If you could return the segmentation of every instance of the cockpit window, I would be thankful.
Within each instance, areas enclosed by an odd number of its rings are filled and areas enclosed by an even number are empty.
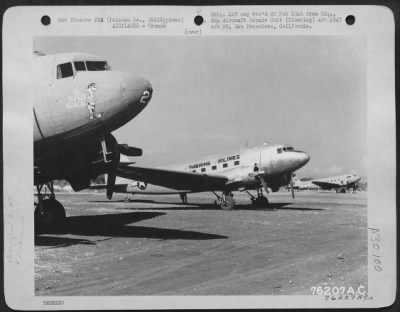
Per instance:
[[[74,75],[73,69],[72,67],[72,63],[63,63],[65,64],[61,64],[57,65],[57,79],[59,79],[69,77]]]
[[[107,63],[108,62],[102,61],[86,61],[86,66],[88,71],[103,71],[108,70],[110,69]]]
[[[282,153],[283,150],[283,152],[294,151],[294,148],[290,146],[284,146],[286,147],[278,148],[277,151],[278,153]]]
[[[85,62],[81,61],[75,61],[74,64],[76,71],[86,71],[86,69]]]

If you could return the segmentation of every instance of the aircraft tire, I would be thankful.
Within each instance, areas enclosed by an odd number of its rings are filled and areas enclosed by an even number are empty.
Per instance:
[[[220,205],[221,209],[226,210],[233,210],[235,205],[235,201],[234,201],[233,197],[229,196],[226,196],[225,201],[220,203]]]
[[[257,198],[252,201],[254,207],[257,208],[267,208],[269,204],[269,202],[267,198],[263,196]]]
[[[61,231],[65,228],[66,220],[66,215],[65,210],[62,204],[58,201],[54,199],[47,199],[42,201],[42,210],[37,206],[35,210],[35,228],[36,232],[56,232]]]

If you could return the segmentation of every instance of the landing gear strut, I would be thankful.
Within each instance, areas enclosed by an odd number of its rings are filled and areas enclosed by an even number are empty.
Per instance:
[[[186,193],[183,193],[179,194],[179,195],[181,199],[183,204],[186,204],[187,202],[187,194]]]
[[[53,186],[53,181],[45,184],[37,185],[37,191],[38,201],[35,205],[35,211],[34,215],[35,219],[35,228],[36,232],[51,231],[59,231],[65,227],[65,223],[66,215],[65,210],[61,203],[55,199],[54,189]],[[46,185],[50,192],[50,194],[46,193],[42,193],[43,185]]]
[[[250,195],[252,203],[252,205],[256,208],[266,208],[269,204],[268,198],[263,195],[263,189],[261,188],[257,188],[257,197],[255,197],[250,193],[247,190],[246,192]]]
[[[233,194],[230,192],[225,192],[227,191],[223,192],[222,197],[213,192],[216,197],[217,197],[216,204],[217,204],[224,210],[230,210],[234,209],[235,203],[234,199],[233,198]]]

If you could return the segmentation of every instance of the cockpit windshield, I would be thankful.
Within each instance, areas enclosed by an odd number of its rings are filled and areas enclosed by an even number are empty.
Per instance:
[[[277,151],[278,154],[284,152],[294,151],[294,148],[291,146],[283,146],[285,147],[278,148]]]
[[[57,79],[59,79],[73,76],[74,74],[73,70],[72,65],[71,63],[65,63],[57,65]]]
[[[110,66],[108,65],[106,61],[76,61],[74,62],[75,70],[78,71],[106,71],[110,70]]]
[[[86,69],[85,62],[81,61],[76,61],[74,62],[75,70],[78,71],[86,71]]]
[[[107,62],[103,61],[86,61],[86,66],[88,71],[102,71],[109,70],[109,66],[108,66]]]

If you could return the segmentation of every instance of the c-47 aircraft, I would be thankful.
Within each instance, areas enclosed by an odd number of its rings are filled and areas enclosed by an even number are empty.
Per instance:
[[[298,177],[293,177],[293,183],[292,185],[288,185],[287,188],[288,190],[292,188],[296,190],[319,190],[320,188],[320,187],[314,184],[313,184],[311,180],[303,181],[297,178]]]
[[[150,101],[152,94],[152,85],[146,80],[126,72],[112,71],[106,60],[98,56],[80,53],[71,53],[48,55],[38,52],[34,53],[36,92],[33,109],[34,127],[34,182],[37,187],[38,197],[35,212],[36,225],[47,229],[60,227],[65,219],[65,209],[55,198],[52,181],[56,179],[66,179],[75,191],[88,188],[92,179],[103,173],[108,173],[107,197],[111,198],[115,179],[115,173],[119,163],[120,153],[130,156],[141,156],[141,149],[118,143],[111,133],[138,115]],[[42,194],[44,184],[49,188],[51,194]]]
[[[117,170],[117,175],[124,178],[140,181],[139,188],[145,188],[148,183],[176,190],[181,196],[183,202],[186,202],[186,193],[211,191],[216,195],[220,208],[228,210],[233,209],[235,205],[232,191],[247,191],[254,205],[259,206],[268,205],[268,200],[263,194],[263,189],[268,193],[270,189],[274,192],[291,181],[292,173],[306,164],[310,158],[305,152],[295,150],[291,145],[271,145],[265,144],[251,148],[247,148],[238,152],[209,157],[199,160],[180,165],[176,165],[160,168],[147,168],[120,164]],[[128,188],[118,185],[114,191],[130,192]],[[257,190],[257,197],[253,196],[248,190]],[[222,196],[217,195],[216,191],[222,191]],[[133,193],[138,192],[131,188]],[[164,193],[171,194],[168,190]]]
[[[357,182],[361,181],[361,177],[356,174],[346,174],[344,175],[336,176],[324,178],[316,179],[312,180],[312,183],[325,190],[332,190],[332,189],[336,190],[336,192],[344,193],[351,188],[355,189],[357,186]]]

